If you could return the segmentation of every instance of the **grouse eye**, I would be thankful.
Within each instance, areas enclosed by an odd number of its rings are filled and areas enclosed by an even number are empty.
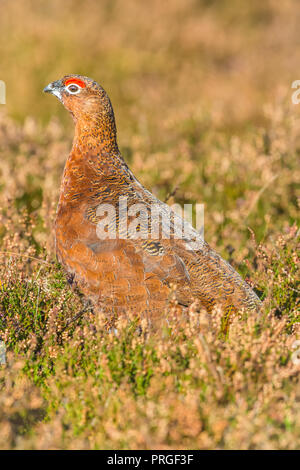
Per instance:
[[[67,86],[67,90],[72,94],[75,94],[79,92],[81,88],[78,85],[74,84],[69,84],[71,85]]]

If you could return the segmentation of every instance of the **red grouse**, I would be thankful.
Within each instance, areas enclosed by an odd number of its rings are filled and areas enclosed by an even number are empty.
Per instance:
[[[44,90],[56,96],[71,114],[75,123],[75,135],[71,152],[65,166],[55,224],[56,249],[58,258],[72,280],[94,305],[99,307],[110,317],[126,311],[131,311],[149,318],[160,318],[174,289],[179,305],[188,306],[195,298],[210,312],[215,305],[221,305],[225,315],[239,310],[258,311],[260,307],[260,300],[238,273],[210,247],[193,227],[172,211],[168,205],[160,201],[142,186],[127,166],[118,149],[114,113],[109,97],[103,88],[90,78],[78,75],[70,75],[49,84]]]

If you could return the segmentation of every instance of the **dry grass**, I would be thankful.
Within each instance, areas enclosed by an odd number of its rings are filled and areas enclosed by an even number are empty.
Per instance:
[[[293,359],[295,342],[299,337],[299,182],[300,124],[298,107],[291,104],[291,84],[297,77],[300,52],[298,41],[299,10],[295,1],[216,2],[198,1],[151,2],[122,1],[48,2],[23,0],[0,2],[0,29],[1,79],[7,83],[7,105],[0,115],[0,207],[0,338],[6,342],[8,363],[0,368],[0,448],[122,448],[299,449],[300,427],[300,367]],[[72,125],[61,105],[40,92],[48,82],[70,72],[86,74],[98,80],[111,95],[116,113],[121,151],[139,179],[161,199],[178,187],[172,202],[205,202],[205,234],[207,240],[247,278],[265,302],[260,318],[242,316],[234,319],[226,342],[220,336],[221,312],[197,314],[193,306],[185,317],[179,315],[173,303],[165,314],[162,329],[155,334],[134,318],[120,318],[116,334],[106,332],[105,319],[88,313],[64,331],[67,322],[83,308],[80,296],[70,290],[54,257],[52,227],[62,170],[72,140]]]

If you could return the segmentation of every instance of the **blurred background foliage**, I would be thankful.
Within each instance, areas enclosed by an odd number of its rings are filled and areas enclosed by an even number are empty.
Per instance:
[[[280,86],[288,87],[295,78],[300,55],[298,27],[300,14],[297,2],[289,0],[282,2],[273,0],[245,2],[238,0],[223,2],[203,0],[175,0],[164,2],[153,0],[150,5],[145,2],[116,0],[86,1],[82,3],[77,0],[51,1],[22,0],[18,1],[0,0],[0,37],[1,77],[8,85],[7,109],[12,116],[23,120],[29,113],[46,122],[55,112],[64,120],[65,114],[60,106],[42,96],[41,91],[47,83],[68,73],[76,73],[92,76],[104,86],[112,97],[119,123],[124,127],[134,109],[138,109],[135,120],[142,122],[152,121],[151,116],[161,116],[160,120],[151,124],[157,127],[170,116],[193,109],[194,113],[215,112],[220,127],[253,125],[263,117],[263,104],[276,98]]]

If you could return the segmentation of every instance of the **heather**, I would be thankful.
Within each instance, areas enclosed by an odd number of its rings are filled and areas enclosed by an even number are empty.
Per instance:
[[[7,84],[7,104],[0,109],[0,338],[6,343],[7,364],[0,366],[0,448],[25,449],[290,449],[299,448],[300,429],[299,328],[299,200],[300,107],[291,103],[291,82],[296,80],[300,54],[297,42],[299,14],[296,1],[238,2],[153,2],[151,9],[145,2],[86,1],[83,12],[76,1],[40,3],[32,0],[0,3],[1,77]],[[74,320],[85,306],[81,294],[71,290],[54,255],[53,224],[63,166],[71,146],[73,125],[63,106],[40,91],[47,83],[67,73],[81,73],[97,79],[109,92],[115,109],[121,153],[142,183],[161,199],[173,203],[205,203],[205,239],[245,277],[263,301],[262,313],[258,317],[241,312],[232,321],[227,337],[221,334],[222,312],[217,309],[211,316],[194,304],[183,314],[173,299],[162,315],[161,328],[153,330],[142,320],[130,314],[120,317],[114,331],[108,328],[105,316],[88,311]]]

